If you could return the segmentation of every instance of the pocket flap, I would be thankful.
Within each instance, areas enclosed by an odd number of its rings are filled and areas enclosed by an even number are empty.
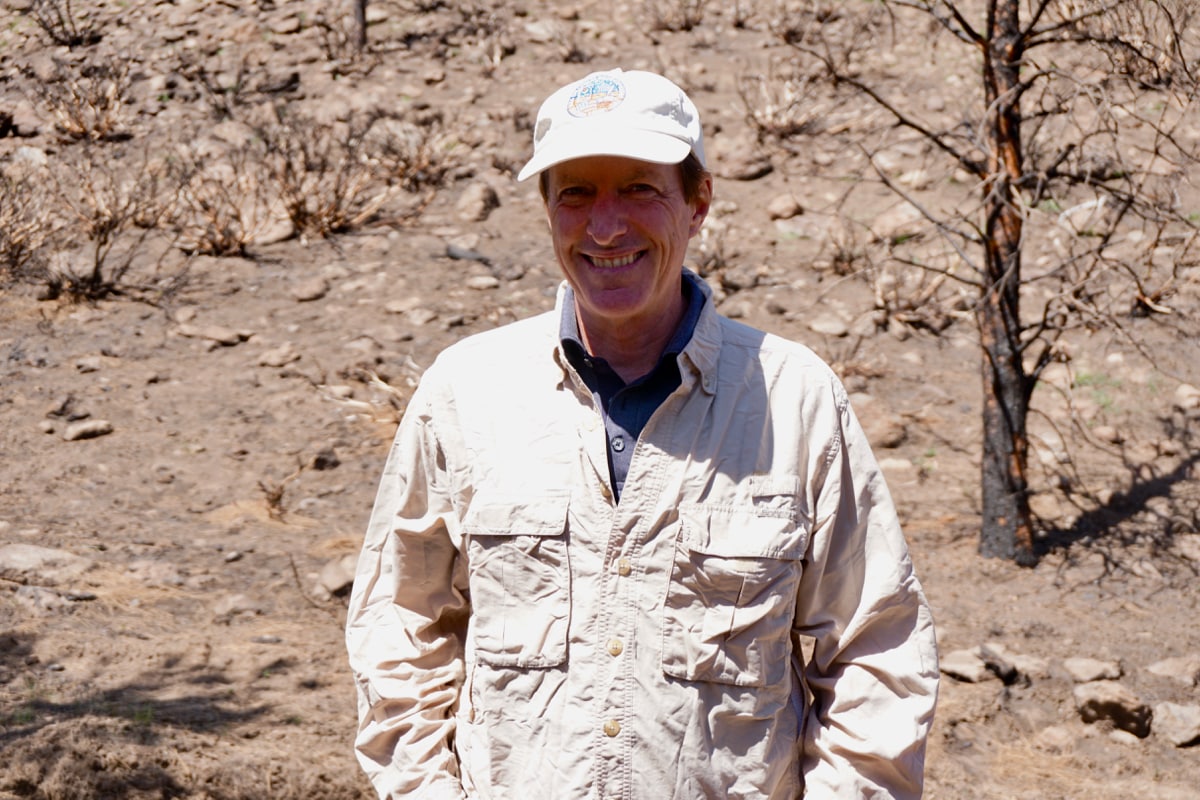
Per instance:
[[[754,507],[741,508],[724,506],[719,508],[705,507],[680,508],[684,542],[689,549],[703,554],[727,558],[770,558],[790,560],[802,560],[806,553],[810,536],[810,524],[804,519],[794,519],[788,516],[761,516]]]
[[[523,496],[503,496],[477,494],[472,501],[463,521],[463,532],[469,536],[555,536],[563,534],[566,529],[569,495]]]

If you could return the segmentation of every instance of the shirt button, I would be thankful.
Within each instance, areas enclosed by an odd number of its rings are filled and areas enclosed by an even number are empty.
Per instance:
[[[614,451],[621,452],[625,449],[625,442],[624,438],[620,436],[615,436],[611,441],[611,446]]]
[[[603,728],[604,733],[609,737],[615,737],[620,733],[621,727],[619,722],[615,720],[610,720],[604,723]]]
[[[619,656],[623,651],[623,643],[618,639],[614,638],[609,641],[607,645],[607,649],[610,655],[614,656]]]
[[[632,566],[629,560],[621,557],[617,564],[617,570],[619,575],[623,577],[631,575]]]

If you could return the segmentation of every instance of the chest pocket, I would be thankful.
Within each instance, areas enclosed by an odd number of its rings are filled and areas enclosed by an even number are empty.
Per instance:
[[[695,507],[680,509],[681,524],[665,606],[662,668],[666,675],[687,680],[716,682],[740,686],[763,687],[781,682],[790,664],[792,624],[798,586],[811,529],[809,522],[795,519],[785,508],[790,499],[777,498],[778,504],[765,515],[763,508]]]
[[[565,663],[570,609],[569,594],[570,577],[566,542],[567,496],[518,499],[475,497],[462,525],[467,542],[470,596],[472,607],[471,638],[479,662],[498,667],[543,668]]]

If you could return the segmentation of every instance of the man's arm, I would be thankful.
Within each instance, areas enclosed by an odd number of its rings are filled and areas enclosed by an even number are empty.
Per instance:
[[[891,498],[865,436],[842,394],[841,439],[817,494],[813,538],[798,600],[797,632],[815,638],[814,653],[805,668],[805,680],[814,697],[804,722],[803,763],[808,800],[838,800],[869,797],[914,800],[922,795],[925,743],[933,717],[939,675],[932,618],[913,568]]]
[[[463,641],[468,607],[455,577],[460,568],[451,535],[457,535],[458,524],[447,485],[446,464],[434,433],[429,399],[419,387],[401,423],[387,461],[359,560],[347,620],[346,641],[356,680],[359,725],[355,745],[357,758],[383,800],[403,797],[427,800],[459,800],[464,797],[451,744],[455,723],[452,714],[463,678]]]

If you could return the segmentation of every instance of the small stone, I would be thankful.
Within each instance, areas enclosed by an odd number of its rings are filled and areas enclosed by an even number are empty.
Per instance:
[[[1113,444],[1119,444],[1125,441],[1124,435],[1114,427],[1109,425],[1100,425],[1092,429],[1093,435],[1098,439],[1105,442]]]
[[[1200,743],[1200,706],[1192,705],[1187,706],[1163,701],[1154,707],[1154,728],[1157,735],[1161,735],[1177,747],[1184,747]]]
[[[226,553],[223,559],[225,563],[231,563],[239,561],[243,558],[243,554],[239,551],[234,550]]]
[[[851,395],[851,403],[857,414],[862,427],[873,447],[892,449],[897,447],[904,442],[907,436],[907,429],[902,418],[891,412],[872,396],[861,393]]]
[[[261,615],[263,611],[262,605],[244,593],[224,596],[214,606],[214,615],[219,618],[224,617]]]
[[[1151,709],[1127,688],[1118,682],[1110,680],[1097,680],[1077,685],[1072,692],[1083,722],[1092,723],[1101,720],[1109,720],[1116,728],[1132,733],[1140,738],[1145,738],[1150,732]]]
[[[299,302],[310,302],[320,299],[326,295],[329,289],[329,282],[323,277],[316,277],[303,282],[293,287],[291,294],[293,298]]]
[[[1185,411],[1200,408],[1200,389],[1190,384],[1182,384],[1175,390],[1174,397],[1176,406]]]
[[[289,341],[276,348],[267,351],[260,355],[257,363],[261,366],[276,367],[281,367],[299,360],[301,356]]]
[[[326,447],[319,451],[311,460],[309,465],[313,470],[322,471],[334,469],[341,464],[340,460],[332,447]]]
[[[437,319],[438,313],[430,309],[424,308],[416,308],[408,311],[406,315],[407,320],[413,325],[422,326],[427,324]]]
[[[55,432],[56,428],[55,424],[48,420],[41,420],[37,426],[39,431],[45,434],[52,434]]]
[[[108,420],[90,419],[80,421],[69,425],[64,432],[62,438],[67,441],[74,441],[94,438],[110,434],[115,429]]]
[[[1195,686],[1200,680],[1200,655],[1188,655],[1186,656],[1172,657],[1158,661],[1147,667],[1147,671],[1157,676],[1169,678],[1187,687]]]
[[[813,332],[824,335],[836,337],[845,337],[849,332],[849,328],[846,322],[838,317],[828,314],[823,314],[810,321],[808,326]]]
[[[499,196],[491,185],[481,182],[476,182],[469,185],[463,192],[456,204],[456,210],[459,217],[465,221],[474,222],[481,222],[486,220],[493,210],[500,206]]]
[[[178,326],[177,331],[179,335],[190,338],[197,338],[210,340],[224,346],[234,346],[249,338],[249,334],[222,326],[197,326],[185,323]]]
[[[1067,728],[1060,726],[1049,726],[1038,733],[1034,739],[1034,746],[1038,749],[1053,754],[1061,754],[1069,752],[1073,749],[1075,742],[1075,737]]]
[[[1020,677],[1019,671],[1002,646],[985,644],[977,648],[977,652],[988,668],[1007,685],[1015,683]]]
[[[1120,665],[1114,662],[1102,661],[1096,659],[1075,657],[1064,659],[1063,666],[1075,683],[1084,683],[1103,680],[1115,680],[1121,677],[1122,671]]]
[[[76,361],[75,366],[78,372],[84,374],[99,371],[102,365],[102,359],[98,356],[87,356],[81,358]]]
[[[495,277],[490,275],[477,275],[467,279],[465,283],[468,288],[476,290],[486,290],[498,288],[501,282]]]
[[[971,683],[976,683],[997,679],[996,674],[989,670],[983,659],[976,653],[970,650],[958,650],[946,654],[940,658],[939,668],[942,672],[956,679]]]
[[[354,580],[357,562],[357,555],[347,554],[335,560],[326,563],[320,572],[319,581],[320,588],[334,596],[344,595],[350,591]]]
[[[790,194],[777,196],[768,203],[767,210],[769,216],[771,220],[786,219],[790,219],[803,213],[804,209],[798,200]]]

